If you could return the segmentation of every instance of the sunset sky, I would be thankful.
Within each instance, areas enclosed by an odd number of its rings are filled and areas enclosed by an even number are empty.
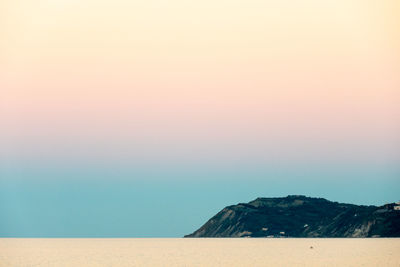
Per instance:
[[[0,8],[0,236],[181,236],[194,230],[224,206],[263,197],[301,194],[360,204],[382,204],[400,200],[400,2],[396,0],[369,1],[365,0],[238,1],[206,0],[201,1],[159,0],[140,1],[108,0],[2,0]]]

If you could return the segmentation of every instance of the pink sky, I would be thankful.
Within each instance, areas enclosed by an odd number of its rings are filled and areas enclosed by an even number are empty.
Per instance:
[[[303,162],[329,162],[333,161],[369,164],[398,163],[400,158],[400,49],[399,4],[397,0],[369,1],[354,0],[320,1],[203,1],[195,5],[180,1],[148,1],[144,4],[133,1],[31,1],[27,0],[11,1],[2,1],[0,11],[0,55],[0,135],[1,157],[15,162],[30,160],[98,159],[116,161],[142,160],[148,162],[249,162],[264,164],[273,161],[294,163]]]

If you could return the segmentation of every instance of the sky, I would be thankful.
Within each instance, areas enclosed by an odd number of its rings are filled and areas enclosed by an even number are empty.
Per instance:
[[[400,200],[400,21],[400,3],[396,0],[370,1],[366,0],[236,1],[215,0],[193,1],[169,0],[130,1],[124,0],[2,0],[0,7],[0,237],[178,237],[192,232],[225,206],[264,197],[274,197],[299,194],[358,204],[379,205]]]

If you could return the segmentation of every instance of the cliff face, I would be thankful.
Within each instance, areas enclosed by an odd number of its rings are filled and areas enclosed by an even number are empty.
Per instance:
[[[382,206],[362,206],[333,202],[320,198],[311,198],[303,196],[288,196],[283,198],[259,198],[248,203],[243,203],[226,207],[207,222],[200,229],[184,237],[400,237],[400,211],[395,209],[395,203]]]

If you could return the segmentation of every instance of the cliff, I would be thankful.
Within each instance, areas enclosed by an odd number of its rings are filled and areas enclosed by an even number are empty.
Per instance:
[[[208,221],[200,229],[184,237],[400,237],[400,210],[395,210],[396,204],[387,204],[379,207],[375,206],[363,206],[334,202],[321,198],[313,198],[302,196],[289,196],[281,198],[259,198],[248,203],[242,203],[226,207]]]

